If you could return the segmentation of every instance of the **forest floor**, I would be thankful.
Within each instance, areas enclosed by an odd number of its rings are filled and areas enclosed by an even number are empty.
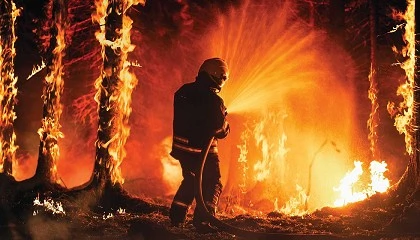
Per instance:
[[[122,208],[104,212],[88,210],[81,202],[62,201],[50,204],[41,200],[34,204],[26,216],[18,221],[9,221],[5,224],[0,224],[0,239],[43,239],[137,239],[141,240],[154,239],[160,240],[191,239],[196,240],[219,239],[223,240],[234,239],[253,239],[252,237],[238,236],[224,232],[201,234],[197,233],[191,223],[191,215],[188,216],[188,220],[184,227],[171,227],[168,217],[167,202],[152,201],[151,207],[156,206],[156,209],[147,213],[137,212],[127,212]],[[250,231],[271,233],[298,234],[302,237],[293,239],[372,239],[393,240],[420,239],[420,201],[402,204],[403,203],[393,204],[382,198],[372,199],[340,208],[332,208],[326,207],[304,216],[289,216],[277,212],[273,212],[258,216],[217,214],[217,217],[224,222],[236,227]],[[288,236],[279,236],[267,239],[289,239]]]

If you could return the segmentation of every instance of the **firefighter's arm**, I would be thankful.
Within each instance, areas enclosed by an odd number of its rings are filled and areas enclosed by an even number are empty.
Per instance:
[[[218,120],[219,124],[217,125],[221,126],[216,130],[215,137],[219,139],[223,139],[224,138],[228,135],[230,131],[230,127],[228,122],[226,118],[227,114],[227,112],[226,107],[222,104],[221,103],[220,111],[218,115]]]

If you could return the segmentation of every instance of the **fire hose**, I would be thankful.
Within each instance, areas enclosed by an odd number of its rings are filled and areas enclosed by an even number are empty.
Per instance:
[[[316,233],[307,234],[301,233],[268,232],[260,232],[248,230],[236,227],[220,220],[214,215],[210,214],[204,202],[202,191],[202,176],[204,167],[209,150],[214,139],[214,135],[208,142],[207,146],[203,148],[200,154],[201,166],[198,175],[195,179],[196,182],[195,187],[195,196],[197,207],[203,209],[204,216],[209,222],[220,230],[234,235],[243,238],[256,240],[258,239],[262,240],[277,239],[277,240],[284,239],[290,240],[297,239],[342,239],[345,237],[337,235],[325,233],[316,234]]]

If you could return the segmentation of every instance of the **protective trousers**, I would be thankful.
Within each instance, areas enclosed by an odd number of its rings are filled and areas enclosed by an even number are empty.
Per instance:
[[[170,210],[169,215],[172,225],[177,226],[182,225],[186,218],[187,213],[194,199],[194,186],[196,181],[195,176],[198,176],[201,165],[201,161],[198,156],[193,155],[187,158],[179,160],[181,165],[182,171],[183,179],[174,197]],[[219,163],[219,159],[217,154],[209,154],[205,163],[203,171],[202,182],[203,198],[207,208],[211,214],[215,215],[216,209],[222,189],[222,185],[220,181],[221,177]],[[204,221],[203,209],[198,209],[197,206],[194,212],[193,223],[195,225]]]

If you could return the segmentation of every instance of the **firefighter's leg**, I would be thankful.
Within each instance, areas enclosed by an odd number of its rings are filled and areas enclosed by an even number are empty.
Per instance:
[[[220,196],[222,192],[222,185],[220,179],[221,175],[220,174],[219,160],[217,155],[209,155],[209,156],[204,167],[203,174],[202,183],[203,197],[206,207],[208,211],[211,215],[215,216]],[[208,221],[205,218],[205,209],[196,208],[194,212],[193,224],[199,232],[213,232],[217,230],[210,225]]]
[[[194,199],[194,175],[192,171],[192,167],[190,161],[186,160],[180,160],[182,171],[183,179],[175,195],[171,205],[169,213],[169,217],[173,226],[182,226],[184,223],[189,209]]]

